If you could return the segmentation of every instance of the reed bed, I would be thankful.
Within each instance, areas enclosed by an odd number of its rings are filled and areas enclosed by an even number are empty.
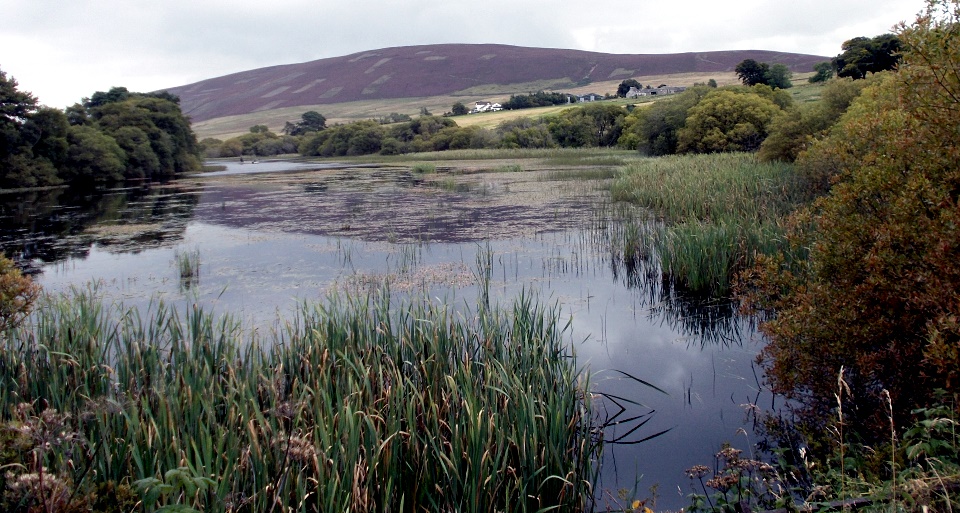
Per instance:
[[[198,248],[193,250],[176,250],[174,259],[178,274],[180,283],[180,289],[183,291],[188,290],[199,283],[200,275],[200,252]]]
[[[0,480],[21,495],[4,494],[2,507],[64,511],[91,506],[106,489],[121,511],[138,502],[147,511],[163,506],[214,512],[329,511],[581,511],[589,509],[602,442],[592,414],[586,379],[576,367],[556,312],[521,294],[511,308],[478,307],[477,312],[458,312],[423,300],[392,306],[385,290],[362,298],[334,297],[321,305],[304,305],[297,316],[267,336],[245,329],[229,317],[217,317],[197,306],[182,313],[158,301],[145,312],[104,304],[94,291],[84,290],[46,299],[22,327],[7,332],[0,341],[0,401],[4,435],[0,461],[7,473]],[[64,493],[53,494],[53,482],[63,483]]]
[[[728,294],[733,275],[752,264],[757,254],[770,254],[783,246],[783,219],[808,198],[791,165],[780,163],[759,163],[752,154],[714,154],[710,155],[680,156],[645,159],[629,164],[612,187],[613,198],[649,208],[658,219],[653,222],[637,223],[635,229],[638,234],[633,240],[638,246],[624,251],[658,255],[663,272],[688,289],[720,296]]]
[[[429,163],[417,163],[412,166],[411,169],[412,172],[422,174],[432,174],[436,173],[436,168],[435,164]]]

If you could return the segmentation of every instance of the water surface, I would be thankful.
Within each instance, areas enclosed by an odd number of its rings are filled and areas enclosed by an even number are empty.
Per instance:
[[[752,362],[758,348],[757,336],[748,324],[735,318],[728,304],[703,305],[690,300],[661,280],[655,263],[619,258],[610,241],[621,229],[603,180],[591,180],[557,169],[517,173],[417,174],[404,169],[335,167],[331,169],[299,164],[265,173],[194,177],[159,186],[121,189],[77,196],[58,191],[0,198],[0,245],[32,269],[43,288],[55,292],[94,282],[105,298],[139,306],[157,298],[183,306],[198,303],[240,317],[248,326],[269,327],[292,315],[300,301],[320,301],[333,291],[356,291],[388,281],[398,296],[426,296],[465,310],[480,294],[477,278],[489,261],[491,302],[508,304],[521,292],[536,294],[571,322],[570,341],[608,416],[632,420],[608,429],[607,439],[621,441],[606,448],[600,504],[611,504],[622,492],[629,498],[648,498],[651,486],[658,485],[658,508],[680,509],[691,489],[683,470],[697,464],[712,465],[712,456],[725,441],[749,451],[751,427],[744,422],[747,405],[769,403]],[[176,253],[195,251],[200,255],[200,280],[182,283],[176,267]],[[629,376],[644,380],[667,392],[659,393]],[[632,443],[662,432],[650,441]]]

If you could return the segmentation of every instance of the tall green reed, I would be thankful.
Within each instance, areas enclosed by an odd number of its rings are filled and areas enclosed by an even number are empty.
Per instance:
[[[197,306],[181,312],[158,300],[144,312],[104,304],[92,289],[59,296],[48,296],[23,327],[9,332],[0,345],[0,420],[15,423],[14,413],[21,404],[69,414],[76,432],[91,443],[83,454],[47,455],[44,468],[81,486],[139,481],[157,484],[172,474],[210,478],[214,484],[189,496],[190,504],[205,511],[541,511],[579,511],[589,509],[602,442],[592,416],[588,381],[579,372],[556,313],[525,294],[511,307],[458,311],[423,300],[394,305],[385,292],[359,297],[333,297],[323,304],[303,305],[297,316],[267,336],[245,329],[229,316],[217,316]],[[177,501],[177,494],[154,496],[159,506]]]
[[[723,296],[728,293],[733,275],[752,264],[757,254],[769,254],[784,247],[784,218],[809,198],[790,164],[778,163],[759,163],[752,154],[715,154],[711,155],[676,156],[646,159],[628,165],[612,188],[613,198],[650,209],[656,220],[637,224],[634,229],[639,235],[631,240],[638,247],[626,249],[658,255],[663,270],[680,284],[690,289]]]

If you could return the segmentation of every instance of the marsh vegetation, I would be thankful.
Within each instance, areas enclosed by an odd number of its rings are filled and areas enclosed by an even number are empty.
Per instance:
[[[469,153],[470,160],[415,160],[413,156],[391,158],[379,165],[361,161],[334,169],[300,170],[285,173],[229,174],[238,163],[226,163],[227,171],[211,178],[183,179],[162,190],[165,205],[190,205],[187,215],[176,208],[157,209],[153,197],[123,194],[111,215],[93,216],[82,229],[57,232],[59,253],[25,254],[41,272],[36,279],[54,296],[31,322],[54,323],[40,318],[59,309],[101,309],[103,333],[95,336],[101,344],[134,320],[150,327],[140,331],[187,330],[186,324],[199,317],[213,326],[223,372],[281,373],[276,366],[251,370],[246,362],[265,361],[291,349],[289,327],[305,318],[303,305],[326,305],[329,297],[341,297],[340,308],[372,294],[385,302],[365,305],[350,322],[383,317],[388,303],[394,316],[412,316],[403,305],[440,310],[459,323],[450,336],[470,328],[485,336],[488,324],[476,324],[496,311],[502,327],[515,317],[518,296],[560,335],[562,362],[576,376],[576,392],[590,396],[590,418],[581,419],[594,447],[582,456],[593,460],[576,471],[578,480],[591,485],[581,498],[601,509],[621,505],[620,489],[636,496],[655,482],[682,482],[682,469],[729,437],[734,427],[715,428],[724,416],[737,417],[736,406],[701,400],[692,410],[686,399],[720,393],[756,400],[756,391],[737,389],[743,379],[754,380],[750,362],[757,348],[742,340],[752,332],[737,318],[728,302],[716,301],[707,305],[663,286],[659,267],[651,260],[638,267],[633,256],[625,257],[623,241],[651,214],[627,203],[611,204],[608,189],[620,170],[614,164],[641,157],[595,150],[530,150],[506,159],[499,151]],[[216,474],[216,486],[207,484],[207,505],[226,498],[223,462],[216,472],[201,471],[193,448],[183,448],[190,466],[169,455],[162,464],[127,469],[127,484],[137,479],[159,479],[168,471],[199,479]],[[222,391],[212,389],[186,398],[168,388],[164,395],[171,400],[210,400]],[[77,211],[77,207],[50,205],[36,210],[41,217],[62,218],[63,212]],[[672,345],[653,357],[636,350],[649,340]],[[616,463],[649,460],[660,461],[658,468],[638,471]],[[694,449],[688,457],[669,459],[673,446],[682,442]],[[185,351],[192,345],[156,340],[160,351]],[[96,295],[72,297],[74,287],[95,282]],[[34,324],[17,335],[15,355],[37,329]],[[64,404],[56,412],[78,418],[85,406]],[[29,251],[17,229],[5,242]],[[415,367],[419,358],[433,358],[435,347],[406,358]],[[355,332],[361,325],[343,324],[346,316],[326,319]],[[661,497],[660,504],[683,505],[682,496]],[[415,172],[419,161],[436,165],[432,173]],[[33,353],[37,361],[67,357],[44,352]],[[719,382],[700,378],[717,372],[717,358],[722,358]],[[248,423],[274,420],[244,413]],[[9,406],[31,400],[11,394]],[[199,433],[177,433],[178,440],[192,440]],[[177,365],[167,367],[164,376],[174,378]],[[157,499],[169,503],[178,499],[172,493]],[[373,324],[364,333],[386,329],[384,325]],[[27,422],[31,416],[9,417],[12,422]],[[600,440],[614,441],[600,454]],[[712,429],[710,440],[694,433]],[[229,406],[193,406],[205,411]],[[574,479],[565,474],[548,482]],[[55,238],[37,233],[35,241]],[[436,320],[416,324],[424,330]]]

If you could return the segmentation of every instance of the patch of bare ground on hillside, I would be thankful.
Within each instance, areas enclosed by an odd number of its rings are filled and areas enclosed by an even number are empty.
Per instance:
[[[366,241],[400,243],[433,242],[477,242],[494,237],[501,239],[534,236],[538,233],[583,225],[592,219],[593,206],[607,199],[605,183],[612,175],[614,165],[552,165],[549,159],[437,161],[436,173],[414,173],[409,165],[390,164],[375,168],[346,167],[342,169],[209,178],[201,181],[206,190],[203,203],[197,206],[197,216],[219,224],[242,227],[255,231],[276,231],[356,238]]]

